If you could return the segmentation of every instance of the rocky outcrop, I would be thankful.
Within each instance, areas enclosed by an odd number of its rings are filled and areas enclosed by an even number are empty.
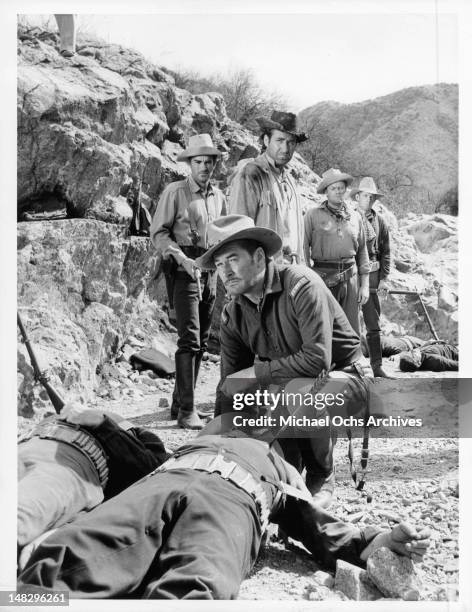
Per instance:
[[[69,398],[78,393],[86,397],[97,385],[101,366],[116,353],[138,321],[149,346],[157,340],[159,348],[163,349],[156,332],[163,338],[169,325],[167,316],[157,303],[164,301],[154,278],[158,260],[147,239],[127,236],[121,227],[94,220],[65,220],[18,224],[18,307],[29,336],[43,367],[50,371],[52,383],[67,393]],[[32,371],[24,345],[19,344],[19,406],[21,415],[31,415],[35,403],[35,409],[45,408],[47,398],[40,388],[33,386]]]
[[[54,208],[65,211],[69,217],[84,217],[128,225],[132,212],[125,199],[133,183],[141,185],[144,204],[153,212],[163,188],[170,182],[188,175],[187,164],[175,161],[191,135],[203,132],[210,134],[223,156],[215,177],[221,187],[225,188],[228,174],[241,158],[254,157],[259,151],[257,138],[227,116],[223,97],[217,93],[193,95],[175,86],[173,78],[131,49],[79,38],[76,56],[70,59],[63,58],[58,52],[57,36],[53,32],[30,35],[20,26],[18,58],[18,200],[20,213]],[[292,172],[304,186],[303,191],[308,201],[316,197],[315,188],[319,178],[298,158],[293,161]]]
[[[452,343],[458,343],[458,259],[457,218],[442,214],[430,215],[417,215],[410,213],[405,218],[390,225],[393,247],[393,263],[390,284],[392,289],[419,291],[439,337]],[[415,335],[427,339],[432,338],[432,334],[417,297],[390,295],[382,304],[382,330],[387,333]],[[391,214],[387,210],[386,218],[391,220]]]

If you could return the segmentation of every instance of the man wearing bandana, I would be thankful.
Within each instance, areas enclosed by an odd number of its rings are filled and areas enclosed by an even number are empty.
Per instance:
[[[380,332],[380,316],[381,312],[379,296],[387,293],[386,280],[390,272],[390,238],[388,226],[382,216],[372,208],[375,201],[384,195],[378,192],[373,177],[365,177],[360,182],[358,188],[352,189],[350,195],[351,199],[355,202],[363,218],[370,264],[369,285],[369,298],[362,307],[365,326],[367,331],[366,335],[370,360],[374,376],[392,378],[382,367],[382,348]]]
[[[163,259],[171,263],[169,274],[172,286],[169,299],[174,305],[178,335],[177,350],[175,356],[176,378],[171,409],[171,418],[176,418],[180,427],[188,429],[201,429],[203,425],[196,410],[194,399],[194,390],[202,357],[207,347],[216,293],[216,276],[212,273],[201,273],[195,265],[195,259],[207,251],[207,224],[227,212],[223,193],[209,182],[221,153],[213,145],[210,135],[201,134],[190,137],[188,147],[177,157],[178,161],[187,161],[191,173],[186,179],[172,183],[163,191],[150,229],[151,240],[156,248],[162,253]]]
[[[320,275],[331,292],[343,309],[354,331],[359,335],[359,306],[363,306],[369,298],[369,278],[370,266],[366,243],[364,224],[360,213],[348,205],[344,200],[346,189],[353,179],[349,174],[344,173],[337,169],[331,169],[324,173],[316,192],[327,195],[327,200],[318,207],[311,208],[305,215],[305,240],[304,245],[306,262]]]

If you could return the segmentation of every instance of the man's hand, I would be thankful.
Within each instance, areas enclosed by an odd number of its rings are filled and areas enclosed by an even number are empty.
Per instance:
[[[227,396],[231,396],[237,393],[243,392],[253,387],[256,379],[255,371],[253,365],[251,367],[241,370],[227,376],[221,387],[222,392]]]
[[[58,418],[73,424],[91,427],[97,427],[102,424],[105,418],[104,414],[96,410],[90,408],[77,402],[66,403],[58,416]]]
[[[369,288],[367,284],[366,287],[363,283],[359,288],[358,293],[358,302],[360,306],[362,306],[368,301],[369,297]]]
[[[182,260],[181,265],[190,277],[195,280],[195,270],[196,268],[194,260],[193,260],[189,258],[186,258]]]
[[[409,557],[414,561],[421,561],[427,550],[430,545],[430,539],[431,533],[429,529],[423,528],[419,530],[414,526],[405,522],[401,522],[393,527],[390,531],[385,531],[378,534],[362,552],[360,556],[361,560],[366,560],[377,549],[384,546],[396,553],[400,555]]]
[[[377,292],[378,292],[379,298],[384,299],[387,297],[389,288],[387,282],[383,279],[381,280],[380,280]]]

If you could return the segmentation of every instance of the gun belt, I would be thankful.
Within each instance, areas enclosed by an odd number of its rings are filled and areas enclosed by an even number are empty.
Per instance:
[[[50,421],[49,422],[39,423],[32,431],[27,438],[21,439],[24,441],[36,436],[42,439],[48,439],[63,442],[72,446],[84,454],[96,470],[102,488],[105,488],[109,475],[109,471],[106,453],[96,439],[85,430],[71,426],[65,423]]]
[[[261,484],[257,482],[255,477],[249,472],[234,461],[228,461],[221,454],[189,453],[190,454],[179,456],[173,456],[156,469],[154,473],[180,469],[190,469],[210,473],[217,473],[224,479],[230,482],[247,493],[255,502],[263,533],[267,527],[270,513],[266,496]]]

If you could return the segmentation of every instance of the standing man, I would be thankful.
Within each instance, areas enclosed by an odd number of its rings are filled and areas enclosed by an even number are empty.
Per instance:
[[[256,119],[262,131],[260,139],[262,144],[262,153],[256,158],[246,163],[236,174],[231,183],[229,199],[229,212],[248,216],[253,219],[256,226],[272,229],[282,238],[283,252],[284,259],[289,263],[303,261],[303,223],[301,203],[296,184],[287,167],[295,151],[297,144],[307,140],[306,135],[297,130],[296,117],[293,113],[273,111],[270,119],[264,118]]]
[[[382,349],[380,331],[380,316],[381,312],[379,294],[385,296],[387,292],[386,280],[390,272],[390,238],[388,226],[382,216],[372,208],[375,201],[384,195],[378,192],[373,177],[364,177],[357,188],[351,190],[350,197],[356,204],[363,217],[368,252],[370,263],[369,286],[369,298],[362,307],[365,326],[367,331],[366,335],[370,360],[374,376],[392,378],[382,367]]]
[[[322,180],[317,189],[318,194],[326,194],[327,200],[318,207],[311,208],[305,215],[305,259],[308,266],[313,261],[312,267],[323,279],[326,285],[343,309],[354,331],[359,335],[360,330],[359,317],[359,307],[366,303],[369,297],[369,277],[370,267],[363,224],[360,213],[347,205],[344,200],[347,186],[352,182],[353,177],[336,169],[330,169],[322,175]]]
[[[174,304],[178,336],[177,349],[175,356],[176,375],[171,414],[182,428],[201,429],[203,425],[196,410],[194,400],[194,390],[202,357],[207,347],[216,292],[216,276],[212,273],[201,274],[195,263],[195,258],[204,254],[207,248],[207,227],[209,223],[226,212],[224,194],[209,182],[221,153],[213,146],[211,138],[207,133],[190,137],[188,146],[177,159],[188,163],[191,172],[189,178],[169,184],[162,194],[150,230],[151,241],[171,265],[167,275],[173,280],[169,298]]]
[[[214,221],[208,228],[209,243],[214,245],[197,262],[204,269],[216,269],[228,292],[234,299],[223,308],[220,330],[221,358],[221,380],[218,388],[215,415],[233,411],[233,393],[245,393],[256,384],[265,389],[272,385],[284,385],[295,379],[301,378],[316,379],[322,379],[326,385],[344,385],[349,389],[352,402],[347,409],[364,405],[366,387],[357,375],[359,371],[357,362],[360,357],[360,342],[339,305],[317,275],[303,265],[276,264],[271,257],[280,251],[282,238],[272,230],[254,226],[253,219],[239,215],[229,215]],[[300,472],[306,467],[306,484],[318,504],[326,506],[330,503],[334,486],[334,471],[333,460],[334,432],[328,428],[322,436],[314,437],[312,431],[291,439],[280,440],[286,457]],[[324,374],[334,367],[339,371],[324,379]]]

